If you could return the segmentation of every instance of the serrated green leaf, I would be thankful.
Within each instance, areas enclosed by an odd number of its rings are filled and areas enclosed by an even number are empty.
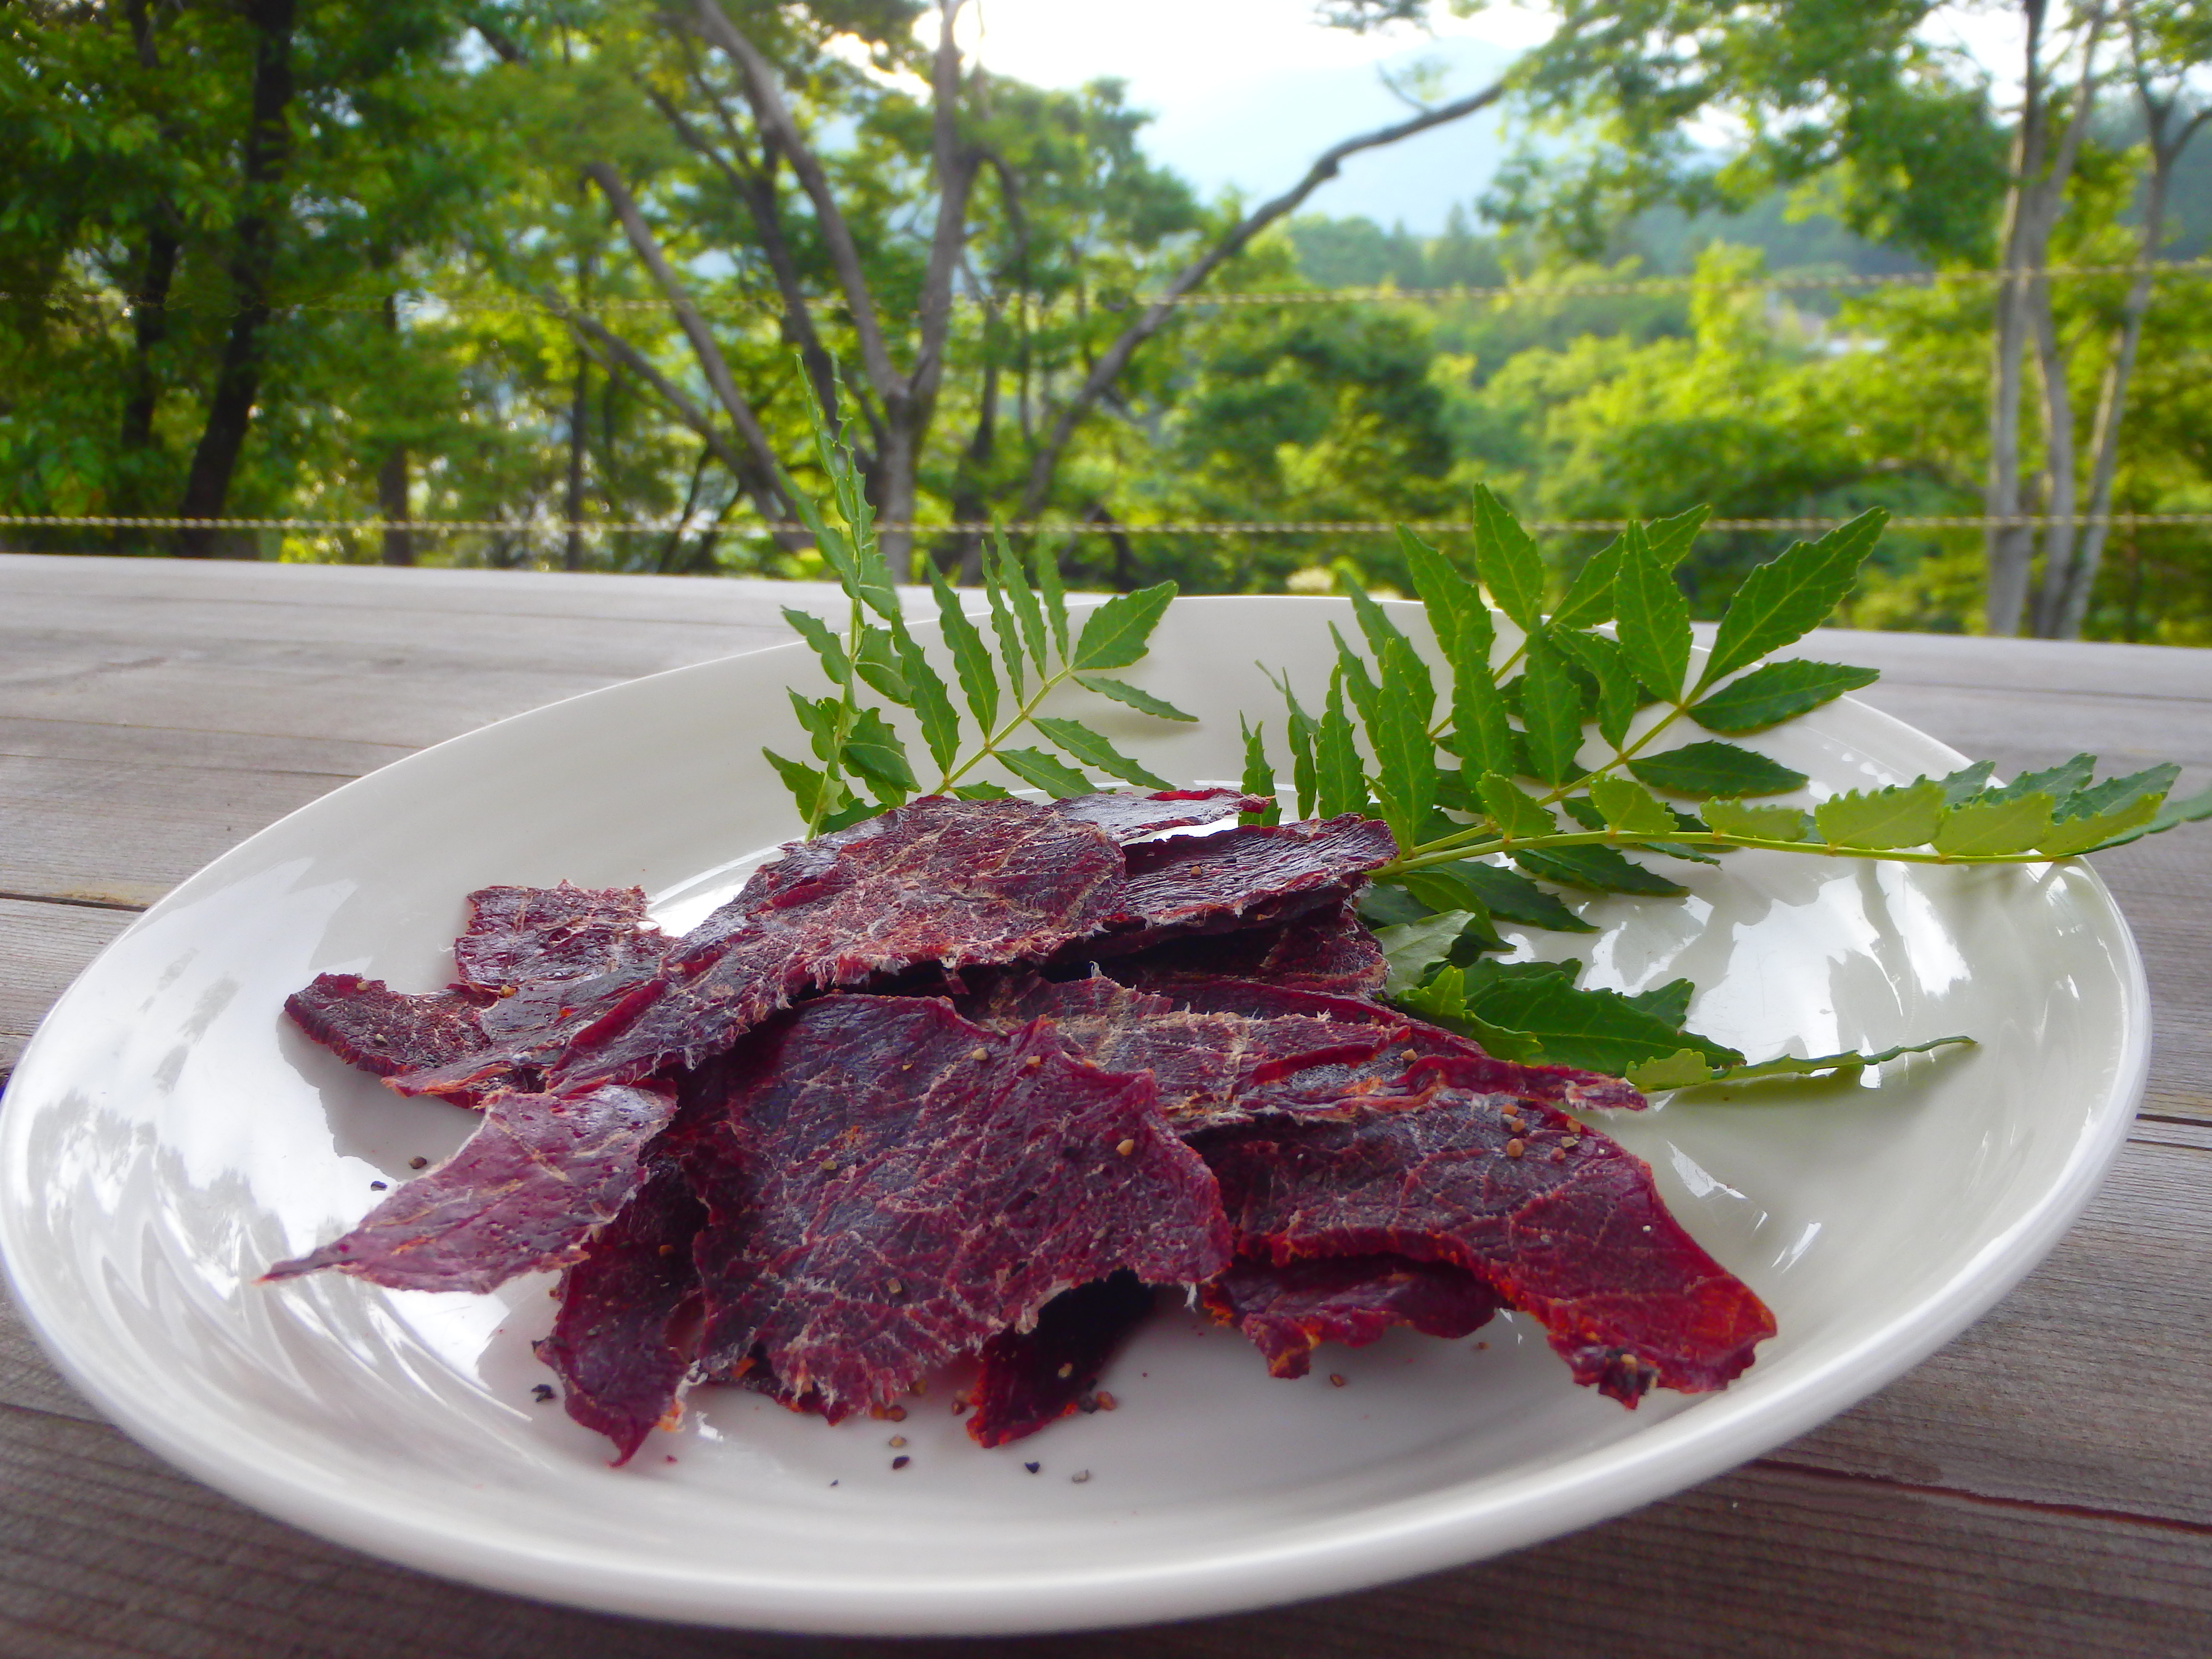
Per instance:
[[[809,699],[787,687],[787,693],[798,721],[809,736],[816,757],[826,763],[835,761],[837,747],[836,726],[842,705],[837,698]]]
[[[1651,552],[1663,567],[1672,569],[1681,562],[1711,512],[1711,507],[1700,504],[1676,515],[1648,521],[1643,528]]]
[[[1854,791],[1831,798],[1814,809],[1816,830],[1830,845],[1875,850],[1915,848],[1929,842],[1936,832],[1944,811],[1942,783],[1924,777],[1910,784],[1869,792]]]
[[[1547,629],[1547,637],[1593,678],[1599,691],[1594,716],[1601,736],[1616,751],[1625,744],[1628,729],[1640,701],[1639,685],[1617,642],[1602,635],[1561,629],[1555,620]]]
[[[1427,732],[1433,693],[1425,672],[1407,641],[1386,638],[1377,720],[1369,730],[1377,763],[1373,791],[1401,847],[1413,847],[1437,800],[1438,780],[1435,746]]]
[[[1482,609],[1481,597],[1474,586],[1450,565],[1448,560],[1401,525],[1396,527],[1397,542],[1417,595],[1424,604],[1440,643],[1457,629],[1469,609]]]
[[[2066,856],[2123,843],[2166,826],[2156,822],[2161,813],[2157,798],[2143,795],[2113,811],[2087,817],[2071,817],[2054,825],[2035,844],[2036,849],[2054,856]]]
[[[896,647],[906,686],[926,744],[941,774],[950,770],[957,758],[959,744],[959,719],[951,700],[951,691],[903,623],[898,629]]]
[[[1690,717],[1710,730],[1733,735],[1759,731],[1799,715],[1850,691],[1876,682],[1878,670],[1802,660],[1768,663],[1728,684],[1689,710]]]
[[[1539,964],[1499,964],[1482,961],[1464,971],[1463,1002],[1468,1016],[1533,1037],[1540,1043],[1545,1061],[1620,1076],[1632,1066],[1690,1048],[1718,1065],[1741,1064],[1741,1053],[1692,1033],[1615,991],[1577,988],[1565,972],[1528,972]]]
[[[981,561],[987,597],[999,658],[1005,669],[1007,686],[1017,704],[1025,693],[1026,665],[1018,622],[1012,606],[996,573],[994,560],[987,556]]]
[[[1328,702],[1316,733],[1316,812],[1322,817],[1367,811],[1370,805],[1364,768],[1355,744],[1352,725],[1345,708],[1342,690],[1343,679],[1340,671],[1332,678]]]
[[[1144,656],[1150,636],[1178,589],[1171,580],[1112,598],[1090,613],[1085,620],[1075,647],[1073,666],[1084,671],[1130,666]]]
[[[831,789],[845,804],[831,810],[810,828],[810,836],[831,833],[879,815],[883,808],[851,795],[842,785],[832,781]]]
[[[823,772],[783,757],[764,747],[761,751],[775,770],[793,796],[802,820],[811,823],[816,817],[821,800],[825,775]]]
[[[1479,608],[1463,619],[1455,661],[1452,746],[1463,762],[1462,775],[1470,791],[1486,772],[1510,775],[1520,769],[1504,699],[1487,666],[1492,635],[1487,611]]]
[[[1480,1019],[1468,1010],[1462,969],[1448,965],[1425,984],[1412,988],[1395,1000],[1399,1006],[1431,1022],[1474,1038],[1486,1052],[1499,1059],[1525,1063],[1540,1060],[1544,1053],[1540,1042],[1528,1033],[1515,1031]]]
[[[1646,790],[1633,781],[1610,775],[1592,778],[1588,787],[1589,796],[1609,828],[1622,833],[1639,836],[1671,834],[1678,829],[1671,812]]]
[[[1417,921],[1435,913],[1437,907],[1426,903],[1395,878],[1374,883],[1362,891],[1355,904],[1361,921],[1372,930]]]
[[[1587,845],[1511,850],[1509,855],[1524,870],[1544,879],[1589,890],[1657,896],[1682,895],[1687,889],[1633,862],[1613,847]]]
[[[1047,546],[1040,537],[1033,556],[1038,592],[1042,599],[1056,653],[1064,662],[1068,655],[1070,631],[1064,581],[1059,563],[1057,550]]]
[[[1387,966],[1383,995],[1396,998],[1422,982],[1433,969],[1447,962],[1450,951],[1469,923],[1478,920],[1472,912],[1455,910],[1435,914],[1415,921],[1378,929],[1374,935],[1384,955]]]
[[[784,607],[781,613],[786,620],[817,653],[825,674],[833,684],[844,687],[849,675],[849,662],[842,643],[826,623],[807,612],[791,607]]]
[[[2052,833],[2052,797],[2040,791],[2008,799],[1976,801],[1947,811],[1931,841],[1936,852],[1947,854],[2008,854],[2039,848]]]
[[[1486,811],[1504,838],[1514,840],[1557,834],[1559,827],[1551,811],[1504,775],[1490,772],[1478,781],[1477,792]]]
[[[1576,757],[1581,745],[1583,716],[1580,693],[1558,648],[1540,633],[1531,635],[1527,642],[1524,671],[1520,682],[1523,734],[1533,775],[1548,783],[1562,784],[1580,774]]]
[[[1264,744],[1264,723],[1250,725],[1240,712],[1239,723],[1243,742],[1243,766],[1239,785],[1246,794],[1263,797],[1271,804],[1260,813],[1245,817],[1245,823],[1274,823],[1280,821],[1281,811],[1277,779]]]
[[[1640,781],[1672,794],[1697,799],[1717,797],[1729,798],[1782,793],[1804,786],[1806,775],[1755,752],[1717,740],[1705,740],[1628,761],[1628,769]]]
[[[978,629],[961,608],[960,600],[940,571],[930,562],[927,568],[939,617],[941,632],[951,653],[963,696],[980,732],[988,737],[994,731],[999,703],[998,679],[989,649]]]
[[[1943,790],[1944,802],[1947,806],[1956,806],[1976,796],[1983,791],[1994,770],[1995,762],[1981,761],[1972,764],[1938,781]]]
[[[1143,689],[1103,675],[1077,674],[1073,677],[1077,684],[1091,691],[1158,718],[1194,724],[1198,719]]]
[[[1391,642],[1407,643],[1403,634],[1356,579],[1346,577],[1344,584],[1363,635],[1378,663],[1386,653]]]
[[[1686,1023],[1690,1003],[1695,994],[1694,982],[1686,978],[1679,978],[1663,985],[1627,996],[1626,1000],[1633,1006],[1678,1028]]]
[[[1048,674],[1047,625],[1040,600],[1019,561],[1012,550],[1001,529],[994,525],[993,541],[998,578],[1015,617],[1031,662],[1041,678]]]
[[[1292,756],[1292,777],[1297,817],[1303,819],[1313,817],[1316,810],[1318,780],[1315,748],[1318,724],[1300,707],[1285,673],[1278,679],[1262,665],[1261,670],[1283,696],[1286,709],[1286,738]]]
[[[1544,593],[1544,566],[1538,547],[1493,491],[1480,484],[1474,489],[1474,558],[1479,578],[1498,608],[1528,635],[1540,628]]]
[[[1670,704],[1680,698],[1692,642],[1686,599],[1670,569],[1655,556],[1638,528],[1633,526],[1625,536],[1623,552],[1614,582],[1615,634],[1630,670],[1656,698]]]
[[[2095,757],[2082,752],[2053,767],[2021,774],[2008,783],[1984,790],[1978,799],[1989,802],[2001,802],[2038,793],[2048,794],[2056,801],[2064,801],[2089,783],[2095,766]]]
[[[2185,822],[2201,821],[2212,817],[2212,787],[2193,795],[2178,799],[2166,799],[2148,823],[2147,833],[2160,832]]]
[[[1598,830],[1611,830],[1604,812],[1587,796],[1569,797],[1559,803],[1567,814],[1584,828]],[[1672,857],[1716,865],[1718,859],[1706,852],[1676,841],[1638,837],[1642,850],[1656,852]],[[1651,832],[1655,834],[1671,832],[1684,827],[1673,810],[1660,805],[1660,811],[1665,814],[1667,830]]]
[[[1619,537],[1586,561],[1572,580],[1548,620],[1552,629],[1588,629],[1613,617],[1614,605],[1613,586],[1625,542]]]
[[[994,800],[1015,799],[1012,793],[999,785],[987,782],[956,786],[950,793],[957,799],[975,800]]]
[[[1478,902],[1497,919],[1558,932],[1596,932],[1595,926],[1580,919],[1558,897],[1514,870],[1479,860],[1458,861],[1407,872],[1402,878],[1409,890],[1431,908],[1473,908]],[[1424,884],[1449,884],[1432,888]]]
[[[916,792],[919,787],[900,738],[878,712],[870,708],[854,710],[849,732],[842,748],[841,759],[847,769],[879,787],[874,791],[888,805],[895,805]]]
[[[2112,812],[2146,797],[2162,800],[2181,774],[2179,764],[2163,763],[2136,773],[2117,777],[2076,789],[2071,795],[2062,798],[2053,810],[2055,820],[2094,817]]]
[[[1093,793],[1096,786],[1084,775],[1044,751],[1031,748],[996,750],[995,758],[1025,782],[1043,790],[1058,799]]]
[[[1336,673],[1340,677],[1362,726],[1372,742],[1381,715],[1381,689],[1370,676],[1365,661],[1351,647],[1333,623],[1329,630],[1336,648]]]
[[[1857,571],[1889,517],[1886,511],[1876,507],[1809,543],[1797,543],[1775,559],[1753,569],[1724,612],[1698,684],[1698,691],[1798,639],[1825,621],[1853,586]]]
[[[855,659],[855,669],[864,682],[897,706],[912,708],[915,693],[909,686],[899,656],[897,639],[890,629],[872,625],[863,628],[860,650]]]
[[[1810,841],[1814,832],[1813,816],[1800,809],[1779,806],[1748,806],[1734,800],[1717,799],[1705,802],[1699,809],[1707,827],[1717,834],[1748,839],[1788,842]]]
[[[1078,721],[1067,718],[1036,716],[1030,721],[1033,727],[1057,747],[1085,764],[1129,782],[1160,791],[1176,787],[1113,747],[1106,738]]]
[[[1667,1059],[1630,1068],[1626,1080],[1647,1093],[1710,1083],[1735,1083],[1859,1070],[1887,1063],[1903,1056],[1957,1045],[1975,1046],[1973,1038],[1956,1035],[1911,1045],[1899,1045],[1875,1053],[1848,1052],[1809,1058],[1784,1055],[1757,1063],[1715,1066],[1692,1050],[1683,1050]]]

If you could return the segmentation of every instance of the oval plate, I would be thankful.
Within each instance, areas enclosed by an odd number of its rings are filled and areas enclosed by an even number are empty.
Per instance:
[[[1650,1162],[1674,1212],[1775,1309],[1781,1333],[1723,1395],[1650,1397],[1633,1413],[1577,1387],[1528,1322],[1507,1318],[1458,1343],[1399,1334],[1367,1349],[1325,1351],[1312,1378],[1274,1382],[1242,1339],[1177,1311],[1155,1320],[1105,1378],[1121,1405],[991,1453],[973,1447],[937,1392],[908,1412],[908,1468],[893,1471],[882,1422],[828,1426],[736,1389],[708,1389],[627,1468],[532,1389],[550,1378],[529,1347],[551,1317],[544,1275],[485,1297],[392,1292],[337,1275],[264,1287],[258,1272],[343,1230],[418,1158],[445,1156],[472,1120],[435,1102],[401,1100],[307,1042],[282,1018],[282,998],[319,971],[357,971],[420,990],[445,981],[467,890],[494,883],[643,885],[665,920],[685,926],[795,824],[758,744],[804,752],[782,690],[814,672],[796,644],[617,685],[472,732],[343,787],[246,842],[164,898],[109,948],[54,1007],[17,1069],[0,1122],[0,1245],[19,1301],[64,1370],[128,1432],[211,1484],[293,1523],[423,1570],[546,1599],[685,1621],[878,1634],[1029,1632],[1172,1619],[1316,1595],[1459,1564],[1593,1522],[1695,1483],[1790,1437],[1868,1395],[1969,1324],[2058,1241],[2118,1152],[2143,1083],[2147,996],[2130,935],[2097,876],[2079,864],[1956,870],[1759,854],[1670,870],[1689,897],[1579,902],[1598,936],[1536,935],[1536,951],[1590,946],[1592,982],[1634,992],[1686,975],[1702,987],[1692,1025],[1759,1058],[1972,1035],[1981,1044],[1842,1079],[1691,1092],[1603,1127]],[[1164,776],[1220,781],[1240,770],[1239,710],[1282,729],[1258,660],[1321,692],[1339,600],[1231,598],[1178,601],[1132,678],[1204,719],[1172,727],[1086,698],[1071,705]],[[1950,770],[1960,757],[1914,730],[1848,699],[1756,742],[1826,791]]]

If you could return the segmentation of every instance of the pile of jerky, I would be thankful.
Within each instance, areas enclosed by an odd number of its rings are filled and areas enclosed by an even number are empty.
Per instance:
[[[689,935],[659,933],[635,890],[489,888],[473,895],[450,988],[414,995],[349,975],[323,975],[286,1003],[302,1030],[403,1093],[439,1095],[483,1116],[457,1155],[392,1194],[350,1232],[267,1276],[335,1269],[397,1288],[485,1291],[518,1274],[560,1267],[558,1319],[539,1353],[563,1380],[566,1409],[629,1457],[693,1382],[738,1381],[830,1419],[890,1405],[947,1360],[980,1357],[970,1433],[987,1447],[1024,1437],[1075,1408],[1161,1285],[1185,1286],[1256,1344],[1276,1376],[1302,1376],[1318,1342],[1368,1343],[1394,1326],[1460,1337],[1508,1307],[1537,1320],[1577,1379],[1632,1407],[1650,1386],[1710,1391],[1735,1377],[1774,1327],[1769,1311],[1666,1213],[1644,1164],[1562,1109],[1642,1106],[1619,1079],[1506,1061],[1378,1002],[1385,963],[1353,901],[1395,848],[1383,824],[1361,817],[1184,833],[1264,805],[1225,789],[1030,802],[929,798],[787,850]]]

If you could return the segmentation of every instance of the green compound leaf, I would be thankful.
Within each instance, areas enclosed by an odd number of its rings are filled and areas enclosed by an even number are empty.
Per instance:
[[[2112,812],[2088,817],[2069,818],[2055,824],[2034,845],[2037,850],[2056,856],[2070,855],[2134,841],[2141,836],[2171,825],[2158,822],[2161,816],[2157,798],[2145,795]]]
[[[1678,1027],[1686,1021],[1690,1003],[1695,994],[1694,982],[1686,978],[1678,978],[1662,986],[1630,995],[1627,999],[1632,1004]]]
[[[1151,715],[1171,720],[1195,723],[1199,718],[1134,685],[1102,675],[1079,673],[1072,678],[1084,688]]]
[[[1945,805],[1949,807],[1960,805],[1982,793],[1995,769],[1995,762],[1983,761],[1972,764],[1939,781],[1943,789]]]
[[[979,729],[988,737],[994,729],[999,704],[998,678],[988,647],[973,622],[965,615],[956,593],[933,562],[925,562],[939,617],[941,631],[953,657],[957,674],[965,702]]]
[[[2039,848],[2052,833],[2052,797],[2040,791],[2007,799],[1985,799],[1948,810],[1933,836],[1934,849],[1941,854],[1994,855],[2020,853]]]
[[[1398,878],[1407,890],[1431,909],[1485,908],[1494,919],[1559,932],[1589,933],[1597,929],[1574,914],[1559,898],[1514,870],[1478,860],[1460,861],[1411,871]]]
[[[1606,846],[1586,845],[1513,850],[1509,855],[1524,870],[1544,879],[1589,890],[1657,896],[1681,895],[1689,890],[1630,860],[1617,849]]]
[[[1447,963],[1462,938],[1473,928],[1486,943],[1495,945],[1486,918],[1476,912],[1455,910],[1434,914],[1416,921],[1378,928],[1375,936],[1388,963],[1383,995],[1395,998],[1420,984],[1434,969]]]
[[[1318,775],[1315,751],[1319,724],[1298,704],[1286,673],[1278,678],[1261,666],[1261,672],[1282,695],[1287,712],[1286,733],[1292,757],[1292,775],[1297,811],[1300,819],[1316,815],[1318,795]]]
[[[1755,732],[1793,718],[1879,679],[1878,670],[1802,660],[1768,663],[1735,680],[1688,710],[1690,717],[1711,731],[1733,735]]]
[[[1775,559],[1753,569],[1724,612],[1698,684],[1699,690],[1794,641],[1824,622],[1852,586],[1859,568],[1888,519],[1887,512],[1876,507],[1810,543],[1798,543]]]
[[[828,679],[842,688],[847,682],[851,670],[842,643],[827,623],[810,613],[787,606],[781,611],[784,618],[817,654]]]
[[[1401,847],[1415,845],[1437,801],[1439,781],[1435,747],[1426,724],[1434,694],[1409,645],[1401,639],[1387,639],[1377,717],[1369,732],[1376,762],[1375,794]]]
[[[1728,798],[1786,793],[1806,784],[1806,775],[1748,750],[1716,740],[1705,740],[1627,762],[1628,769],[1642,782],[1669,793],[1691,798]]]
[[[1032,748],[997,750],[994,757],[1025,782],[1047,792],[1058,799],[1094,793],[1095,786],[1083,774],[1070,768],[1046,752]]]
[[[1527,641],[1525,669],[1520,683],[1523,732],[1533,775],[1545,781],[1560,785],[1580,774],[1576,757],[1582,741],[1582,711],[1580,692],[1559,651],[1542,634],[1532,634]]]
[[[1043,611],[1036,593],[1001,530],[994,526],[993,539],[1000,584],[1007,597],[1034,666],[1041,678],[1047,673],[1047,626]]]
[[[1710,506],[1698,505],[1672,517],[1650,520],[1644,529],[1652,553],[1664,567],[1672,569],[1682,561],[1711,511]]]
[[[826,763],[834,759],[837,748],[837,725],[842,705],[837,698],[809,699],[787,687],[787,693],[798,721],[808,735],[816,757]]]
[[[1018,622],[1012,603],[999,579],[994,561],[987,556],[981,562],[987,599],[1000,662],[1005,666],[1007,685],[1017,702],[1024,696],[1027,671]]]
[[[956,786],[950,793],[957,799],[975,800],[997,800],[1015,799],[1011,792],[998,785],[987,782]]]
[[[1034,553],[1036,592],[1041,595],[1051,629],[1055,649],[1061,660],[1066,659],[1070,640],[1069,620],[1064,583],[1055,550],[1046,548],[1041,538]]]
[[[1030,722],[1041,735],[1079,762],[1117,778],[1152,789],[1165,790],[1176,787],[1117,750],[1103,737],[1074,720],[1054,717],[1036,717]]]
[[[1654,555],[1638,528],[1628,532],[1614,586],[1617,639],[1630,669],[1655,697],[1670,704],[1680,698],[1692,642],[1687,602],[1670,568]]]
[[[1630,1083],[1647,1093],[1710,1083],[1732,1083],[1855,1071],[1887,1063],[1908,1054],[1927,1053],[1952,1045],[1976,1046],[1972,1037],[1954,1036],[1911,1045],[1899,1045],[1875,1053],[1849,1052],[1809,1058],[1784,1055],[1757,1063],[1716,1066],[1694,1050],[1684,1049],[1667,1057],[1631,1067],[1626,1077]]]
[[[1468,611],[1484,608],[1477,588],[1442,555],[1401,525],[1396,527],[1396,539],[1416,592],[1426,610],[1440,643],[1457,630]]]
[[[1528,635],[1540,628],[1544,592],[1544,567],[1540,550],[1503,502],[1487,486],[1477,485],[1474,492],[1474,552],[1478,577],[1498,607]]]
[[[1510,841],[1558,834],[1557,820],[1547,808],[1517,787],[1508,777],[1491,772],[1480,778],[1476,790],[1486,812],[1504,836]]]
[[[1672,812],[1640,785],[1613,775],[1592,778],[1587,793],[1608,828],[1622,833],[1638,836],[1666,836],[1676,833],[1680,828]]]
[[[1924,777],[1912,783],[1870,792],[1854,791],[1834,797],[1815,807],[1814,816],[1817,833],[1832,846],[1873,850],[1914,848],[1928,843],[1936,833],[1944,812],[1942,784]]]
[[[1717,834],[1746,839],[1784,842],[1810,842],[1814,834],[1813,815],[1799,809],[1782,806],[1751,806],[1724,799],[1705,802],[1699,809],[1707,828]]]
[[[1547,631],[1547,637],[1596,682],[1599,695],[1594,718],[1602,737],[1616,751],[1624,745],[1631,721],[1644,697],[1638,684],[1617,642],[1602,635],[1562,629],[1555,618]]]
[[[1143,657],[1150,636],[1178,589],[1170,580],[1109,599],[1088,615],[1076,645],[1073,666],[1081,671],[1131,666]]]
[[[2022,774],[2008,783],[1983,791],[1978,799],[1986,801],[2003,801],[2037,793],[2047,793],[2056,800],[2064,801],[2089,784],[2096,764],[2094,756],[2081,753],[2049,769]]]
[[[927,660],[919,644],[902,623],[896,632],[896,647],[904,682],[910,693],[909,703],[922,729],[925,743],[941,772],[951,769],[957,757],[959,739],[959,719],[945,682]]]
[[[909,684],[899,653],[900,638],[907,633],[902,621],[896,630],[872,625],[864,627],[854,665],[861,680],[896,706],[912,708],[916,693]]]
[[[1403,878],[1395,876],[1375,882],[1362,892],[1355,904],[1361,921],[1372,930],[1418,921],[1436,912],[1436,907],[1424,902],[1405,887],[1397,884]]]
[[[1365,660],[1352,650],[1333,623],[1329,630],[1336,648],[1336,672],[1340,678],[1363,725],[1372,740],[1381,717],[1381,689],[1370,674]]]
[[[2180,767],[2169,762],[2138,772],[2080,788],[2054,808],[2054,817],[2061,820],[2098,816],[2118,811],[2147,797],[2155,801],[2163,799],[2180,774]]]
[[[793,796],[802,818],[811,823],[816,818],[822,803],[823,787],[827,781],[823,772],[785,757],[764,747],[761,752],[776,771]]]
[[[1462,969],[1455,965],[1443,968],[1425,984],[1415,987],[1395,999],[1398,1006],[1419,1017],[1474,1038],[1490,1055],[1517,1062],[1533,1062],[1543,1058],[1543,1044],[1534,1035],[1493,1024],[1469,1012]]]
[[[1462,760],[1462,776],[1470,790],[1486,772],[1510,775],[1518,769],[1506,704],[1486,665],[1492,637],[1487,611],[1477,610],[1462,621],[1455,660],[1452,745]]]

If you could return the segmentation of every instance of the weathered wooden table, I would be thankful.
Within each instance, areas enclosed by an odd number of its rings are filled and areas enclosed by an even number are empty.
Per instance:
[[[2212,1652],[2212,833],[2197,830],[2100,855],[2147,956],[2159,1028],[2148,1095],[2134,1135],[2102,1195],[2053,1256],[1981,1323],[1902,1380],[1818,1431],[1692,1492],[1583,1534],[1487,1564],[1318,1604],[1143,1631],[1026,1641],[891,1644],[708,1632],[574,1612],[447,1583],[351,1553],[248,1511],[170,1469],[119,1435],[58,1378],[11,1311],[0,1304],[0,1655],[336,1656],[813,1656],[908,1653],[1164,1655],[2202,1654]],[[142,907],[240,839],[347,779],[489,720],[617,680],[781,641],[790,587],[708,580],[0,556],[0,1066],[9,1063],[52,998]],[[2015,769],[2090,749],[2114,763],[2184,760],[2190,789],[2212,773],[2212,652],[1863,634],[1818,641],[1820,654],[1885,670],[1869,700],[1969,751]]]

